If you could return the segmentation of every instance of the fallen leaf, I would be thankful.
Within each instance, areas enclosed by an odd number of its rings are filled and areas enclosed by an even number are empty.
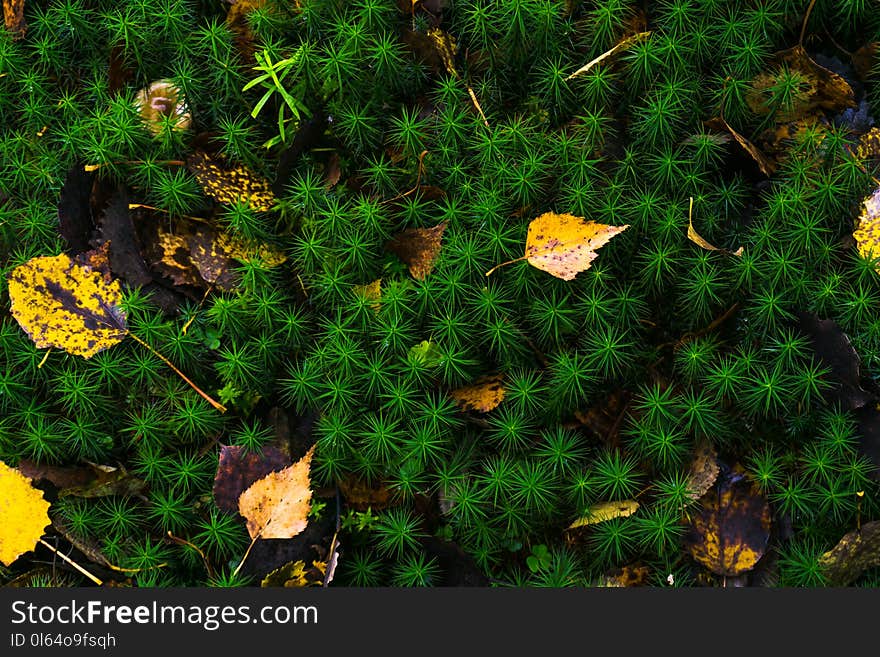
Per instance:
[[[408,352],[409,359],[425,367],[434,367],[438,365],[443,355],[441,351],[435,342],[427,340],[423,340],[418,345],[414,345]]]
[[[829,369],[831,373],[827,381],[833,385],[825,394],[828,402],[839,406],[846,410],[852,410],[867,406],[874,397],[861,387],[861,359],[851,342],[848,336],[834,320],[828,319],[821,320],[813,313],[802,312],[798,314],[801,331],[811,338],[811,346],[820,363]]]
[[[427,228],[412,228],[399,233],[386,243],[385,248],[399,257],[408,267],[410,273],[416,280],[424,280],[432,271],[441,248],[443,235],[448,223],[443,222],[433,227]]]
[[[786,69],[799,75],[802,87],[801,91],[795,95],[791,107],[780,108],[770,101],[771,90],[776,84],[777,75],[766,72],[759,73],[752,81],[751,92],[746,94],[746,100],[753,112],[763,116],[773,111],[775,122],[780,123],[796,121],[818,111],[823,111],[834,114],[848,108],[856,107],[855,96],[851,87],[843,77],[815,62],[801,45],[797,45],[790,49],[777,53],[771,62],[781,69]]]
[[[724,118],[716,117],[704,122],[709,127],[724,132],[728,132],[743,149],[748,153],[758,166],[761,172],[770,177],[776,169],[776,163],[769,158],[751,142],[728,124]]]
[[[639,503],[633,500],[624,500],[620,501],[610,501],[593,504],[582,517],[578,518],[569,525],[567,529],[573,529],[610,520],[615,518],[631,516],[640,507]]]
[[[279,249],[271,245],[248,241],[241,237],[220,231],[208,223],[184,218],[178,218],[173,221],[170,229],[164,224],[150,221],[139,227],[145,247],[144,251],[154,269],[177,285],[189,285],[208,288],[213,286],[221,290],[230,291],[235,289],[239,282],[236,270],[236,261],[259,259],[266,268],[276,267],[286,261],[286,255]]]
[[[213,159],[205,151],[196,151],[187,158],[187,167],[193,174],[206,195],[223,204],[247,203],[254,211],[269,211],[274,207],[275,197],[267,180],[261,178],[242,165],[229,166],[222,158]]]
[[[868,159],[877,157],[880,153],[880,128],[873,127],[861,136],[857,145],[855,153],[857,158],[863,161]]]
[[[720,469],[717,458],[717,454],[711,443],[707,441],[703,441],[696,446],[689,472],[687,485],[689,490],[688,497],[692,500],[697,500],[707,493],[717,479]]]
[[[831,586],[846,586],[852,583],[866,570],[880,565],[880,521],[871,521],[863,524],[861,528],[850,532],[844,535],[833,549],[820,556],[818,561],[823,573]]]
[[[90,246],[89,242],[96,227],[92,217],[90,202],[92,186],[96,174],[92,172],[86,172],[84,167],[80,162],[68,169],[60,194],[58,206],[59,231],[69,247],[65,250],[70,254],[79,253],[87,250]]]
[[[222,445],[218,458],[218,465],[213,484],[213,497],[218,508],[229,513],[238,513],[238,501],[242,493],[255,482],[265,477],[272,472],[282,470],[291,465],[291,459],[279,450],[267,445],[259,452],[250,451],[240,446],[232,446]]]
[[[365,480],[350,474],[338,481],[339,490],[346,501],[346,505],[357,511],[365,511],[369,508],[376,511],[384,509],[391,505],[391,494],[384,484],[370,484]]]
[[[142,494],[147,488],[147,482],[130,474],[125,468],[88,462],[82,466],[61,466],[37,463],[24,458],[19,464],[19,471],[36,482],[43,480],[50,482],[57,488],[59,497],[72,496],[90,498],[114,495],[133,496]]]
[[[863,258],[870,260],[880,259],[880,186],[873,193],[863,199],[857,226],[853,233],[859,255]],[[874,267],[880,272],[880,261]]]
[[[450,396],[454,399],[463,411],[474,411],[480,413],[487,413],[494,409],[503,401],[505,394],[503,383],[503,374],[495,374],[478,378],[475,382],[470,385],[458,388],[450,392]]]
[[[246,518],[248,531],[252,539],[292,538],[303,531],[308,523],[307,515],[309,511],[312,492],[310,487],[309,470],[315,447],[313,445],[300,460],[284,469],[270,474],[256,481],[240,495],[238,502],[239,513]]]
[[[693,512],[685,542],[692,557],[715,574],[730,577],[739,575],[753,569],[765,552],[768,544],[771,525],[770,505],[755,483],[744,476],[739,468],[729,469],[699,501],[699,508]]]
[[[735,251],[730,251],[726,249],[717,247],[713,245],[700,235],[693,226],[692,220],[693,200],[691,196],[689,204],[689,221],[687,235],[688,239],[704,249],[712,251],[717,251],[736,256],[741,256],[744,250],[742,246]]]
[[[613,47],[595,58],[577,70],[566,78],[566,81],[586,73],[597,64],[621,50],[629,47],[638,41],[651,35],[651,31],[644,31],[626,37]]]
[[[332,189],[339,181],[341,177],[340,158],[338,153],[334,151],[328,159],[325,169],[325,177],[324,188],[328,190]]]
[[[487,277],[500,267],[525,259],[533,266],[564,280],[571,280],[579,273],[589,268],[592,262],[599,255],[595,252],[607,243],[615,236],[627,229],[629,225],[617,226],[601,224],[568,214],[559,214],[547,212],[532,220],[528,229],[525,256],[498,265],[486,273]]]
[[[354,292],[370,302],[370,306],[373,311],[378,313],[382,304],[380,304],[382,295],[381,288],[381,279],[377,279],[371,283],[363,285],[358,285],[354,286]]]
[[[30,479],[0,460],[0,516],[3,520],[0,530],[0,562],[7,566],[11,565],[20,555],[34,548],[44,532],[45,527],[52,523],[47,513],[50,505],[44,498],[42,491],[33,487]]]
[[[304,560],[299,560],[294,562],[290,562],[268,573],[261,582],[261,587],[273,587],[296,588],[310,586],[322,586],[326,570],[326,563],[319,561],[314,561],[307,567]]]
[[[599,578],[599,586],[608,587],[633,587],[645,585],[650,571],[648,566],[642,565],[637,566],[631,565],[626,565],[621,568],[604,575]]]
[[[879,43],[875,41],[866,44],[858,49],[852,54],[851,59],[856,74],[861,81],[865,81],[870,77],[875,61]]]
[[[106,283],[101,273],[76,263],[70,256],[62,253],[56,256],[38,256],[15,268],[9,276],[8,285],[12,315],[39,348],[54,347],[87,358],[122,341],[128,333],[125,312],[121,309],[122,291],[118,281]]]
[[[24,37],[27,29],[27,24],[24,17],[25,0],[2,0],[5,28],[11,33],[14,40],[20,39]]]
[[[166,122],[173,130],[182,131],[190,127],[192,118],[180,88],[172,80],[162,79],[153,82],[147,87],[140,90],[135,98],[135,106],[145,126],[154,134],[158,134],[163,130],[163,126]]]

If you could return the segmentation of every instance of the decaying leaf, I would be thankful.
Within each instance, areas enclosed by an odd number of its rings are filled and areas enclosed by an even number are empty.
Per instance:
[[[873,127],[862,135],[859,139],[855,152],[857,158],[863,161],[870,158],[876,158],[880,153],[880,128]]]
[[[748,479],[737,467],[727,471],[699,501],[699,507],[692,515],[686,541],[687,548],[694,559],[716,574],[724,576],[738,576],[753,569],[765,552],[768,544],[771,525],[770,505],[755,483]]]
[[[95,227],[91,212],[90,201],[92,187],[96,173],[92,172],[86,172],[82,164],[77,163],[68,170],[61,191],[58,204],[59,231],[69,247],[65,250],[70,254],[80,253],[87,250]]]
[[[693,500],[697,500],[707,493],[717,479],[720,470],[715,449],[709,441],[703,441],[696,446],[688,477],[688,497]]]
[[[721,117],[716,117],[705,122],[707,127],[724,132],[729,133],[735,140],[750,156],[757,164],[761,172],[768,177],[772,175],[776,168],[776,164],[761,151],[750,141],[733,128]]]
[[[712,251],[717,251],[740,257],[745,249],[741,246],[735,251],[730,251],[726,249],[717,247],[713,245],[700,235],[693,226],[692,216],[693,204],[693,198],[691,196],[689,206],[689,221],[687,235],[688,239],[704,249]]]
[[[610,520],[614,518],[625,517],[631,516],[640,507],[639,503],[634,500],[621,500],[619,501],[610,501],[593,504],[582,517],[578,518],[569,525],[567,529],[573,529]]]
[[[751,110],[760,115],[774,112],[774,119],[778,122],[796,121],[814,113],[823,111],[833,114],[856,106],[854,91],[842,76],[820,65],[809,56],[801,44],[787,50],[777,53],[772,62],[780,70],[785,70],[790,74],[796,75],[800,83],[799,92],[793,95],[792,101],[789,107],[780,107],[769,99],[773,94],[769,91],[776,85],[776,74],[761,72],[752,82],[752,91],[745,96]]]
[[[870,260],[880,259],[880,187],[863,200],[860,214],[856,228],[852,234],[856,242],[859,255],[864,258]],[[880,261],[875,267],[880,271]]]
[[[382,295],[381,286],[381,279],[376,279],[376,280],[368,284],[354,286],[354,292],[370,302],[370,308],[375,312],[379,312],[381,305],[381,299]]]
[[[205,152],[198,150],[188,157],[187,165],[204,191],[206,195],[223,204],[247,203],[255,211],[269,211],[274,207],[275,197],[267,180],[261,178],[242,165],[230,166],[223,160],[213,158]]]
[[[849,337],[833,319],[820,319],[816,314],[802,312],[798,314],[801,332],[810,337],[813,350],[820,363],[831,372],[826,381],[832,385],[825,393],[827,401],[847,410],[852,410],[870,406],[873,396],[861,387],[861,359]]]
[[[470,385],[458,388],[450,392],[450,396],[454,399],[462,410],[483,413],[487,413],[494,409],[504,400],[505,392],[502,373],[480,377]]]
[[[571,280],[579,273],[589,268],[592,262],[599,255],[595,252],[607,243],[615,236],[627,229],[629,225],[617,226],[601,224],[569,214],[558,214],[548,211],[530,222],[528,232],[525,253],[523,257],[498,265],[486,273],[487,276],[502,266],[525,259],[533,266],[564,280]]]
[[[261,582],[261,587],[277,587],[294,588],[310,586],[322,586],[328,564],[322,561],[313,561],[308,567],[303,559],[294,562],[290,562],[268,573]]]
[[[17,470],[0,461],[0,517],[4,518],[0,526],[0,562],[7,566],[11,565],[20,555],[34,548],[41,537],[45,528],[51,521],[48,514],[50,504],[44,499],[42,491],[34,488],[31,481]]]
[[[410,273],[416,280],[424,280],[432,271],[436,260],[440,252],[444,232],[447,226],[447,222],[443,222],[435,226],[428,228],[412,228],[399,233],[386,243],[385,248],[399,257],[408,267]]]
[[[238,501],[239,512],[246,518],[248,531],[252,539],[290,538],[302,532],[308,524],[307,515],[311,507],[312,491],[310,485],[309,470],[315,447],[313,445],[300,460],[284,469],[270,474],[254,483],[241,494]]]
[[[148,129],[155,134],[161,133],[166,122],[173,130],[183,131],[190,127],[192,116],[181,91],[177,85],[171,80],[164,79],[155,81],[145,88],[140,90],[135,99],[135,106]]]
[[[647,565],[626,565],[621,568],[606,574],[602,575],[599,579],[598,585],[604,587],[633,587],[645,585],[650,571]]]
[[[144,237],[144,251],[155,270],[173,281],[175,285],[211,286],[228,291],[235,289],[238,282],[236,261],[257,259],[269,269],[278,266],[286,260],[285,254],[278,248],[267,244],[249,242],[240,236],[225,233],[206,223],[178,217],[169,231],[165,224],[150,223],[138,227]]]
[[[13,39],[16,40],[23,38],[26,32],[27,26],[24,15],[25,0],[2,0],[5,27],[7,31],[11,33]]]
[[[64,253],[56,256],[38,256],[15,268],[9,276],[8,285],[12,314],[39,348],[53,347],[87,358],[123,340],[128,333],[125,314],[121,307],[122,291],[118,281],[107,283],[100,272],[92,270],[89,266],[77,264],[74,259]]]
[[[365,511],[369,508],[373,510],[381,510],[391,505],[391,494],[387,487],[380,483],[370,483],[353,475],[349,474],[338,482],[339,489],[345,500],[348,507],[358,511]]]
[[[255,482],[265,477],[272,472],[282,470],[291,465],[291,459],[275,447],[265,446],[258,452],[251,451],[239,446],[222,445],[218,458],[218,465],[213,484],[213,497],[218,508],[229,513],[238,513],[238,501],[242,493]]]
[[[860,80],[865,81],[869,78],[876,59],[879,42],[875,41],[866,44],[855,51],[852,55],[851,60],[857,76]]]
[[[880,521],[872,521],[863,524],[860,529],[852,531],[843,536],[835,547],[822,555],[819,559],[819,564],[830,585],[835,586],[847,586],[854,581],[866,570],[880,565]]]
[[[651,31],[644,31],[626,37],[609,50],[595,58],[577,70],[566,78],[566,81],[586,73],[594,66],[619,51],[629,47],[640,40],[651,35]]]

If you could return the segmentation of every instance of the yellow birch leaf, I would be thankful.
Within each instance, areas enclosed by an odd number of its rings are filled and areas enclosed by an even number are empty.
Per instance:
[[[596,251],[610,241],[613,237],[627,229],[629,225],[615,226],[602,224],[569,214],[559,214],[547,212],[532,220],[528,230],[525,253],[523,257],[498,265],[485,274],[488,276],[500,267],[526,258],[530,264],[563,280],[571,280],[579,273],[589,268],[592,262],[598,255]]]
[[[633,500],[622,500],[597,503],[590,507],[585,515],[577,519],[569,525],[568,529],[573,529],[606,521],[614,518],[631,516],[640,507],[639,503]]]
[[[450,391],[450,395],[464,411],[475,411],[481,413],[486,413],[494,409],[503,401],[505,394],[503,383],[503,375],[497,374],[478,378],[473,384]]]
[[[125,312],[121,309],[122,293],[119,281],[106,282],[101,272],[79,263],[64,253],[54,256],[35,257],[14,269],[9,276],[8,285],[12,315],[39,348],[53,347],[87,358],[123,340],[128,334]]]
[[[285,469],[273,472],[255,482],[240,495],[238,503],[240,514],[246,518],[248,531],[252,539],[292,538],[303,531],[307,526],[312,494],[309,475],[310,465],[314,450],[313,446],[300,460]]]
[[[49,503],[44,499],[42,491],[33,487],[30,479],[15,469],[0,461],[0,515],[3,519],[0,529],[0,562],[7,566],[11,565],[21,554],[33,549],[42,535],[45,528],[51,521],[48,515]]]

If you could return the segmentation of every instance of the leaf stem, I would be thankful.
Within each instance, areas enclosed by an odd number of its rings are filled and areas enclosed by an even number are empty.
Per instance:
[[[129,331],[128,334],[132,339],[146,348],[152,353],[162,360],[168,366],[202,397],[212,405],[217,410],[222,413],[226,412],[226,407],[212,398],[203,391],[185,375],[167,358],[156,350],[146,342],[133,333]]]

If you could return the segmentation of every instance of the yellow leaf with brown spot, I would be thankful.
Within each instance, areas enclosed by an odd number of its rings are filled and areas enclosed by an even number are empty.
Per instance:
[[[863,524],[859,529],[850,532],[843,536],[834,548],[821,555],[818,561],[824,575],[831,586],[847,586],[855,580],[867,569],[880,566],[880,521],[871,521]]]
[[[721,477],[707,493],[700,498],[698,510],[693,513],[685,542],[692,557],[717,575],[736,576],[753,569],[767,549],[771,526],[770,505],[755,483],[744,476],[739,468],[734,468]]]
[[[597,223],[569,214],[559,214],[547,212],[532,220],[528,228],[525,255],[521,258],[498,265],[488,272],[487,276],[502,266],[525,259],[533,266],[564,280],[571,280],[579,273],[589,268],[592,262],[598,255],[596,251],[630,226],[616,226]]]
[[[9,276],[8,285],[12,315],[39,348],[54,347],[87,358],[123,340],[128,333],[125,312],[121,309],[122,291],[118,280],[107,283],[102,273],[88,265],[80,264],[64,253],[54,256],[35,257],[14,269]]]
[[[709,441],[703,441],[697,445],[690,468],[687,482],[688,492],[687,496],[692,500],[696,500],[703,496],[712,486],[717,479],[720,470],[715,449]]]
[[[473,384],[450,391],[450,395],[464,411],[475,411],[481,413],[487,413],[494,409],[503,401],[505,394],[502,373],[478,378]]]
[[[612,501],[597,503],[591,506],[583,516],[575,520],[569,525],[568,529],[573,529],[610,520],[615,518],[631,516],[640,506],[638,502],[634,500],[623,500],[621,501]]]
[[[247,529],[252,539],[292,538],[302,532],[308,524],[307,514],[310,510],[312,493],[309,476],[311,460],[316,447],[312,446],[300,460],[285,469],[273,472],[255,482],[240,495],[238,505],[240,514],[247,520]]]
[[[42,491],[33,487],[30,479],[0,460],[0,515],[3,519],[0,529],[0,562],[7,566],[11,565],[21,554],[33,549],[42,535],[46,526],[52,523],[47,513],[50,505],[44,498]]]
[[[424,280],[432,271],[441,248],[443,235],[448,223],[443,222],[431,228],[414,228],[408,229],[395,236],[386,244],[385,248],[396,255],[407,265],[411,275],[418,280]]]
[[[203,151],[197,151],[187,158],[187,167],[193,174],[206,195],[223,204],[245,203],[257,211],[269,211],[274,207],[275,197],[268,181],[260,177],[242,165],[230,166],[220,158],[214,159]]]

